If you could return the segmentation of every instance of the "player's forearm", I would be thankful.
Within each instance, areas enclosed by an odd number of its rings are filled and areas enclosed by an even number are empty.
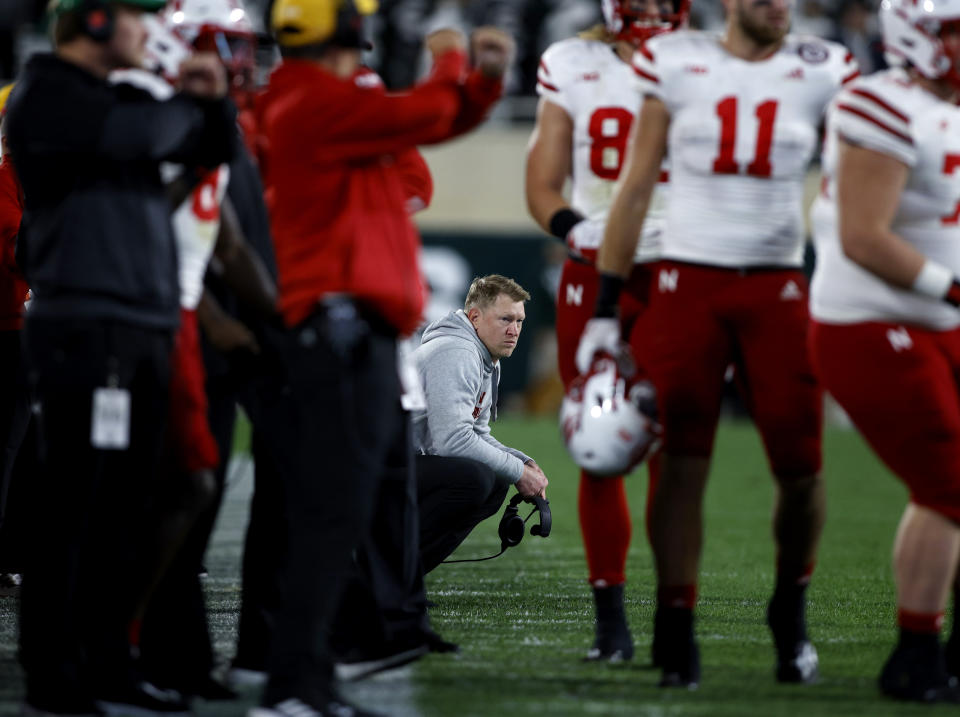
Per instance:
[[[626,278],[630,273],[640,233],[646,214],[655,182],[643,183],[629,190],[625,185],[615,200],[610,212],[604,237],[598,253],[597,265],[598,271],[616,275]]]
[[[924,256],[908,242],[889,230],[877,229],[870,231],[858,231],[854,228],[841,228],[841,243],[845,255],[852,261],[873,274],[893,285],[905,289],[912,289],[925,261]]]

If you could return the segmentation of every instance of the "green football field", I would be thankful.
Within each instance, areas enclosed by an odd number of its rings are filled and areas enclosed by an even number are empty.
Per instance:
[[[818,566],[809,592],[808,621],[821,661],[821,682],[814,686],[779,686],[773,681],[773,653],[763,616],[773,579],[773,552],[769,522],[772,486],[762,449],[754,430],[748,424],[726,423],[719,432],[706,509],[707,530],[697,615],[704,679],[696,692],[657,689],[658,673],[647,668],[654,593],[652,565],[642,523],[646,478],[643,468],[630,478],[628,488],[635,524],[628,569],[628,613],[637,647],[635,662],[616,666],[581,662],[592,639],[592,609],[576,515],[577,473],[566,458],[554,421],[506,418],[494,427],[497,438],[534,456],[550,478],[549,496],[554,518],[553,534],[545,540],[530,535],[501,558],[483,563],[442,566],[427,578],[434,628],[463,647],[459,656],[431,655],[411,667],[345,688],[357,703],[391,715],[897,715],[941,713],[947,709],[903,705],[879,699],[874,680],[895,638],[893,590],[889,560],[892,537],[905,500],[905,491],[877,461],[854,431],[828,430],[825,441],[825,473],[829,488],[829,515]],[[211,625],[219,653],[226,659],[232,654],[239,591],[238,564],[250,490],[249,467],[237,466],[207,565]],[[15,599],[0,599],[0,714],[16,714],[22,691],[15,659]],[[496,517],[479,526],[455,557],[483,556],[497,551]],[[255,696],[249,694],[243,703],[197,706],[198,715],[242,715]]]

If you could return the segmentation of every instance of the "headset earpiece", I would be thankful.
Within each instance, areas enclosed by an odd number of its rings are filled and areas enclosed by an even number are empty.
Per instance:
[[[501,545],[504,550],[508,547],[514,547],[520,543],[523,537],[525,529],[524,520],[519,514],[519,503],[523,501],[523,496],[517,493],[510,501],[499,524],[498,533],[501,540]]]
[[[552,528],[552,515],[549,506],[549,501],[538,496],[532,498],[539,516],[539,523],[531,528],[531,534],[537,536],[545,538],[549,536]]]
[[[95,41],[103,43],[109,41],[113,33],[114,27],[114,15],[113,8],[102,0],[83,0],[80,7],[83,14],[84,33]]]

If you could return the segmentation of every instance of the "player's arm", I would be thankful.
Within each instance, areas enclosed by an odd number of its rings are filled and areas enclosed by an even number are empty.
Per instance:
[[[242,323],[225,312],[213,296],[205,288],[197,308],[197,319],[200,326],[211,345],[219,351],[226,353],[239,350],[247,350],[255,354],[259,354],[260,348],[254,334]]]
[[[839,235],[843,251],[849,259],[880,278],[902,289],[911,289],[955,304],[960,303],[960,290],[951,270],[925,258],[916,248],[890,229],[909,175],[908,165],[884,153],[853,145],[841,139],[838,144],[837,190]]]
[[[571,173],[571,160],[573,141],[573,121],[565,109],[542,97],[538,105],[535,127],[528,145],[525,175],[525,190],[528,209],[531,215],[544,230],[563,241],[573,226],[584,218],[571,208],[563,194],[563,188],[567,178]]]
[[[224,198],[221,207],[221,218],[219,231],[214,251],[215,262],[211,265],[244,304],[256,310],[264,317],[272,317],[276,312],[277,289],[274,283],[259,257],[250,247],[246,240],[230,199]]]
[[[615,198],[609,214],[605,234],[598,254],[597,269],[603,274],[626,278],[631,270],[641,230],[654,189],[659,179],[662,162],[666,152],[670,115],[665,103],[659,98],[647,96],[642,106],[639,119],[635,126],[633,140],[628,159],[625,178]]]
[[[899,204],[901,193],[908,179],[909,169],[905,164],[886,154],[850,144],[841,139],[838,144],[837,193],[840,241],[845,255],[855,263],[888,282],[901,288],[911,288],[923,265],[924,256],[890,229]]]
[[[640,233],[654,189],[659,179],[662,161],[666,151],[670,116],[664,101],[648,95],[643,104],[635,130],[624,181],[617,193],[610,211],[604,236],[598,253],[597,268],[600,276],[594,317],[587,322],[576,351],[575,362],[579,372],[585,375],[598,352],[618,356],[624,349],[621,341],[617,307],[622,286],[631,269]]]

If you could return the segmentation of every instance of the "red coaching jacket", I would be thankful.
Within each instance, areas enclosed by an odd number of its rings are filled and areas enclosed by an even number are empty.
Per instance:
[[[23,210],[21,187],[9,155],[4,155],[0,163],[0,330],[13,330],[20,329],[22,325],[23,306],[28,290],[27,284],[23,279],[15,260],[16,239],[18,234]]]
[[[412,332],[420,322],[425,296],[418,266],[419,237],[408,215],[408,198],[429,191],[429,184],[416,191],[414,177],[425,172],[411,152],[417,145],[440,142],[477,125],[501,93],[502,84],[474,72],[464,78],[465,54],[453,50],[437,58],[431,77],[406,93],[389,95],[376,75],[366,70],[343,80],[308,61],[285,60],[272,75],[268,89],[258,98],[257,116],[261,142],[261,166],[269,208],[279,276],[279,307],[288,327],[306,319],[321,298],[330,293],[347,293],[374,309],[402,334]]]

